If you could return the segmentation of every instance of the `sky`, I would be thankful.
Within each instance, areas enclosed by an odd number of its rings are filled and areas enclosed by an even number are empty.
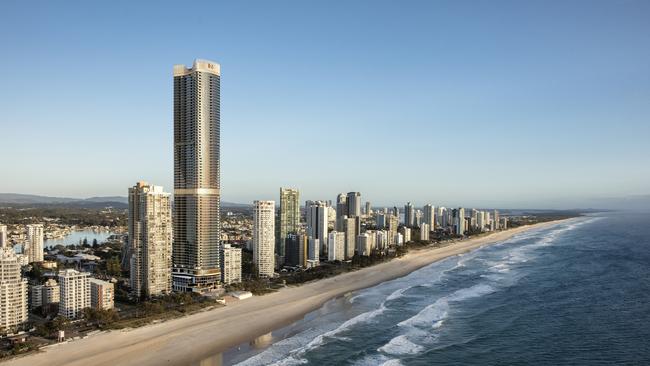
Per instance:
[[[578,207],[596,199],[650,194],[650,1],[549,1],[238,1],[234,2],[36,1],[3,1],[0,5],[0,192],[76,197],[126,195],[128,187],[141,179],[173,191],[172,65],[190,65],[197,57],[221,63],[221,151],[223,200],[246,203],[256,199],[278,199],[280,186],[300,188],[302,199],[334,199],[339,192],[360,191],[363,199],[378,205],[424,204],[516,208],[545,208]]]

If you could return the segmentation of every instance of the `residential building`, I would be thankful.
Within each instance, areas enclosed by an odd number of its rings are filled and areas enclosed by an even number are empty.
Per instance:
[[[346,248],[346,236],[344,232],[333,231],[329,233],[328,240],[328,261],[341,261],[345,260],[346,254],[345,250]]]
[[[367,232],[357,236],[357,254],[361,256],[368,256],[372,253],[373,243],[371,239],[371,235]]]
[[[423,209],[423,222],[424,224],[428,224],[431,230],[435,230],[435,207],[430,204],[426,204]]]
[[[306,263],[308,258],[308,243],[309,243],[307,235],[303,233],[299,234],[289,234],[286,240],[286,264],[293,266],[299,266],[306,267]]]
[[[347,192],[347,217],[361,217],[361,192]]]
[[[73,269],[65,269],[59,272],[58,277],[60,292],[59,315],[72,319],[81,317],[83,309],[91,307],[91,301],[89,273],[85,272],[80,272]]]
[[[327,252],[328,216],[328,207],[326,202],[322,201],[311,202],[307,208],[307,227],[308,235],[319,240],[321,247],[319,250],[321,256],[326,256]]]
[[[28,319],[28,287],[27,280],[21,276],[21,266],[17,257],[12,248],[6,247],[0,249],[0,329],[8,330],[13,329],[25,323]]]
[[[347,217],[348,211],[347,201],[347,197],[344,193],[340,193],[337,197],[336,212],[336,225],[335,229],[338,231],[344,230],[344,217]]]
[[[7,231],[7,226],[5,225],[0,224],[0,248],[5,248],[3,247],[8,246]]]
[[[344,232],[345,236],[345,243],[344,256],[346,260],[352,259],[355,254],[357,244],[356,243],[357,237],[361,230],[360,221],[360,217],[346,217],[345,222]]]
[[[274,252],[275,242],[275,201],[254,201],[253,224],[253,262],[257,270],[258,277],[272,277],[274,274],[274,262],[275,256]]]
[[[133,296],[137,298],[163,295],[171,292],[172,286],[172,245],[173,233],[171,199],[171,195],[163,191],[163,187],[151,185],[145,182],[139,182],[129,189],[128,242],[128,254],[130,258],[130,285]]]
[[[242,278],[242,252],[241,248],[234,247],[229,244],[223,244],[222,273],[222,283],[227,285],[241,282]]]
[[[371,203],[368,201],[366,201],[365,206],[365,215],[369,217],[372,215]]]
[[[415,211],[413,206],[410,201],[406,203],[404,210],[405,208],[404,217],[404,225],[407,227],[414,227],[415,225]]]
[[[424,223],[420,226],[420,240],[423,241],[429,241],[430,233],[430,227],[428,224]]]
[[[178,291],[191,291],[202,292],[216,287],[221,278],[220,269],[220,76],[220,64],[204,60],[196,60],[191,68],[187,68],[183,65],[174,65],[174,212],[173,247],[172,256],[173,270],[172,274],[173,288]]]
[[[308,236],[308,267],[310,267],[309,263],[311,263],[311,266],[318,265],[319,261],[320,244],[320,240],[316,238],[314,238],[310,236],[309,238]]]
[[[283,259],[286,255],[286,239],[289,234],[296,234],[298,230],[300,222],[300,195],[298,189],[284,188],[280,188],[280,203],[279,234],[277,241],[276,253]]]
[[[28,256],[29,263],[38,262],[43,262],[43,242],[44,244],[43,225],[41,224],[32,224],[27,226],[27,232],[26,241],[24,249],[24,253]]]
[[[90,288],[90,305],[93,309],[100,310],[108,310],[114,308],[114,284],[110,282],[105,281],[94,278],[89,278]]]

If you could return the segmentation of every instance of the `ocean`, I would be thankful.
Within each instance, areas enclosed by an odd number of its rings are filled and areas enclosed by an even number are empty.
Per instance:
[[[253,365],[609,365],[650,365],[650,213],[605,213],[575,219],[549,227],[519,234],[506,241],[434,263],[403,277],[332,300],[296,323],[224,353],[220,358],[224,364]]]

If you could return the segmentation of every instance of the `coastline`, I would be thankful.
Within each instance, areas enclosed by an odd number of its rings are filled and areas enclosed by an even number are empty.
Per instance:
[[[404,276],[433,262],[506,240],[515,235],[527,231],[555,225],[567,220],[559,220],[516,228],[458,242],[444,247],[413,250],[403,257],[356,271],[293,287],[286,288],[277,292],[234,303],[224,307],[130,330],[104,332],[84,339],[52,346],[39,352],[8,360],[4,364],[11,365],[121,365],[185,365],[199,362],[208,357],[301,319],[306,314],[319,308],[327,301],[350,292],[374,286],[380,283]]]

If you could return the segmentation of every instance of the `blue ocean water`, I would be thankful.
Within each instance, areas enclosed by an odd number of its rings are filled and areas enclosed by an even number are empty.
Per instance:
[[[263,348],[224,354],[224,362],[247,365],[492,365],[650,365],[650,214],[634,213],[607,213],[594,216],[581,217],[544,229],[536,229],[516,236],[504,242],[435,263],[401,278],[333,300],[295,324],[267,336]]]

